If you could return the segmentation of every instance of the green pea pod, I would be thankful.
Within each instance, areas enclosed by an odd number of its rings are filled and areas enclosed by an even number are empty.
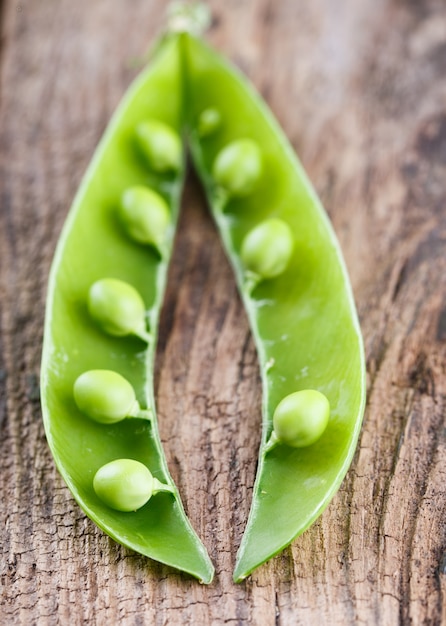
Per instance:
[[[59,469],[83,510],[109,535],[130,548],[210,582],[214,573],[211,562],[187,519],[166,464],[158,433],[152,384],[155,341],[184,172],[180,133],[187,126],[192,156],[204,184],[244,301],[258,350],[264,389],[262,443],[251,511],[237,559],[234,580],[239,581],[293,540],[315,520],[336,492],[350,464],[360,430],[365,396],[363,349],[351,291],[339,248],[326,216],[287,141],[264,104],[235,70],[190,34],[164,38],[150,67],[135,82],[111,123],[80,188],[60,241],[50,277],[42,368],[42,402],[46,434]],[[109,396],[104,387],[114,380],[117,386]]]
[[[198,39],[185,35],[183,45],[186,62],[187,116],[192,157],[206,190],[209,203],[235,273],[257,347],[263,384],[263,429],[258,468],[250,514],[236,561],[234,581],[241,581],[257,567],[284,548],[320,515],[339,487],[351,462],[360,431],[365,401],[365,367],[362,342],[350,285],[337,241],[326,214],[293,151],[266,105],[236,70]],[[314,444],[298,448],[271,442],[274,410],[284,397],[304,389],[314,389],[327,396],[331,409],[328,426]],[[288,229],[284,228],[284,245],[259,246],[253,257],[251,242],[264,240],[265,229],[253,230],[271,218],[287,224],[294,238],[294,246],[289,245]],[[200,130],[200,115],[210,109],[219,110],[221,122],[212,134],[204,135]],[[245,262],[267,270],[264,275],[251,276]],[[269,254],[275,255],[270,266],[257,262]],[[246,146],[258,145],[261,157],[261,168],[254,149],[247,151]]]
[[[42,366],[42,404],[46,435],[58,468],[80,506],[93,521],[118,542],[147,556],[189,573],[207,584],[213,579],[213,568],[205,549],[187,519],[177,491],[169,474],[158,433],[152,385],[155,339],[184,175],[184,158],[180,141],[183,105],[178,36],[165,38],[158,47],[151,64],[133,84],[114,116],[99,146],[78,192],[63,231],[52,267],[49,287]],[[132,385],[138,404],[145,409],[132,418],[109,424],[102,416],[99,423],[82,412],[83,395],[76,405],[72,386],[85,371],[116,371],[124,394],[132,400]],[[123,465],[136,461],[144,465],[159,487],[144,505],[152,490],[145,491],[137,511],[123,512],[107,505],[102,494],[94,488],[94,477],[100,468],[120,458]],[[94,386],[86,391],[87,413],[94,414]],[[141,473],[123,477],[138,490]],[[102,388],[97,411],[106,401]],[[113,483],[106,496],[113,502]],[[153,219],[146,217],[146,211],[155,211]],[[122,199],[127,190],[133,194]],[[154,193],[144,193],[145,187]]]

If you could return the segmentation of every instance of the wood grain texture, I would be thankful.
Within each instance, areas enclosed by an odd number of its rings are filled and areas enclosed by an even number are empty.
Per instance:
[[[58,235],[80,179],[111,114],[136,71],[135,66],[162,22],[165,2],[151,0],[76,0],[3,0],[1,29],[0,387],[1,575],[0,625],[192,624],[351,625],[446,625],[446,460],[446,8],[443,0],[313,0],[211,1],[214,17],[208,39],[246,72],[274,111],[301,158],[333,221],[351,276],[365,340],[368,369],[368,405],[357,454],[340,491],[318,522],[281,554],[239,585],[231,583],[232,568],[249,508],[260,436],[261,387],[255,351],[234,281],[194,176],[188,181],[162,318],[155,380],[161,433],[170,467],[192,521],[216,564],[216,581],[209,587],[116,545],[84,516],[56,471],[45,440],[39,404],[38,381],[47,276]]]

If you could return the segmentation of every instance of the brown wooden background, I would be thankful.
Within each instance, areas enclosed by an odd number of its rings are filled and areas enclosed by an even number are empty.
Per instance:
[[[1,7],[0,420],[0,482],[1,592],[0,625],[205,624],[344,625],[446,624],[445,410],[446,268],[446,6],[443,0],[269,0],[210,2],[215,17],[208,39],[243,69],[266,98],[298,152],[329,213],[343,248],[360,314],[368,363],[368,405],[357,454],[339,493],[319,521],[285,551],[238,587],[231,582],[232,567],[249,507],[259,439],[261,390],[254,347],[234,282],[196,180],[189,179],[163,315],[155,378],[162,436],[169,463],[193,523],[208,548],[217,568],[215,582],[208,587],[116,545],[83,515],[56,471],[44,437],[39,403],[38,382],[47,277],[57,238],[79,181],[110,116],[136,72],[135,66],[161,24],[166,3],[157,0],[3,0]]]

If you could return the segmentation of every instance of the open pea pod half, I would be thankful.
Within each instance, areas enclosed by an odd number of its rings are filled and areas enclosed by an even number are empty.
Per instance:
[[[185,105],[192,158],[206,189],[208,200],[232,265],[250,322],[258,353],[263,384],[263,431],[251,510],[236,562],[234,580],[241,581],[258,566],[280,551],[308,527],[322,512],[339,487],[351,462],[360,431],[365,401],[365,367],[362,342],[350,285],[338,243],[325,213],[296,156],[271,113],[243,76],[197,38],[185,35],[183,42],[186,77]],[[272,445],[273,416],[277,406],[284,398],[301,390],[315,390],[327,397],[331,409],[327,427],[315,443],[297,448],[282,444]],[[283,232],[274,243],[267,235],[279,224]]]
[[[158,434],[152,384],[155,340],[184,175],[184,155],[180,138],[183,108],[181,67],[178,35],[161,40],[150,65],[134,83],[116,112],[98,148],[80,187],[61,236],[52,268],[49,285],[42,366],[42,407],[47,438],[59,470],[80,506],[94,522],[118,542],[147,556],[189,573],[207,584],[213,579],[213,568],[206,551],[187,519],[177,491],[169,474]],[[152,491],[152,476],[161,491],[144,503]]]

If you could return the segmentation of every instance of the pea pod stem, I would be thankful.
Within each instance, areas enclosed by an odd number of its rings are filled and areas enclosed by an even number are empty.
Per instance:
[[[276,435],[274,431],[273,431],[269,439],[264,445],[262,451],[263,455],[265,455],[276,447],[280,442]]]
[[[158,251],[160,255],[161,259],[163,263],[167,264],[170,257],[171,250],[171,246],[164,243],[165,244],[160,244],[157,248]]]
[[[207,29],[210,25],[211,21],[211,15],[208,6],[202,2],[185,2],[178,1],[170,3],[168,7],[167,33],[181,33],[186,32],[200,37]]]
[[[136,330],[132,333],[144,342],[149,345],[153,342],[153,335],[150,333],[143,330]]]
[[[247,294],[251,295],[254,290],[261,281],[262,277],[258,274],[249,270],[245,270],[245,277],[243,287]]]
[[[223,214],[227,206],[230,199],[229,193],[222,187],[219,186],[215,188],[214,195],[214,210],[219,213]]]
[[[176,488],[172,485],[163,483],[158,480],[158,479],[154,477],[153,480],[153,493],[154,495],[158,493],[165,492],[172,493],[176,498],[177,492]]]
[[[154,316],[152,311],[147,311],[145,318],[145,323],[141,327],[134,331],[134,335],[139,338],[149,346],[153,345],[156,341],[154,335],[156,332],[156,326],[153,325],[158,323],[157,322],[156,312]],[[159,274],[167,271],[167,263],[160,263]],[[147,327],[151,329],[149,331]]]
[[[148,409],[141,409],[138,404],[138,409],[132,412],[129,416],[130,417],[143,419],[152,422],[154,415],[152,410]]]

